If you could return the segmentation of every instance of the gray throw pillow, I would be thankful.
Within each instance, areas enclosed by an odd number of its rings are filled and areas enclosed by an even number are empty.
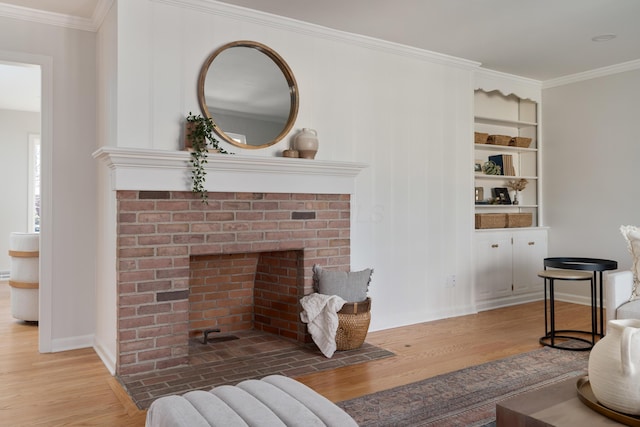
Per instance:
[[[328,295],[337,295],[349,302],[360,302],[366,300],[368,287],[374,269],[367,269],[356,272],[329,271],[316,264],[313,266],[314,278],[314,284],[318,293]]]

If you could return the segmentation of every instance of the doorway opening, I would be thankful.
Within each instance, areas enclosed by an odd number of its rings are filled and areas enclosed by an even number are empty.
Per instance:
[[[52,89],[52,57],[0,50],[0,100],[0,134],[0,183],[8,207],[0,213],[0,236],[9,236],[11,232],[40,232],[40,240],[38,346],[40,352],[50,352],[52,347],[51,336],[51,227],[51,196],[50,191],[52,151],[51,137],[52,131],[51,113]],[[8,254],[9,240],[0,238],[0,281],[10,271],[10,258]]]

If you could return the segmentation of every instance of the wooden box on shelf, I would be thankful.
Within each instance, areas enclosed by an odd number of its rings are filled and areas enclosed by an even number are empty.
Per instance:
[[[531,227],[532,223],[532,213],[508,213],[506,218],[507,222],[507,228],[527,227]]]
[[[487,142],[487,144],[496,145],[508,146],[512,138],[511,136],[503,135],[489,135]]]
[[[475,228],[478,229],[507,228],[507,213],[484,213],[482,214],[475,214]]]
[[[531,143],[532,139],[533,138],[523,137],[514,137],[509,141],[509,146],[512,146],[522,148],[528,148]]]
[[[489,134],[487,133],[478,132],[474,132],[474,140],[475,144],[486,144]]]

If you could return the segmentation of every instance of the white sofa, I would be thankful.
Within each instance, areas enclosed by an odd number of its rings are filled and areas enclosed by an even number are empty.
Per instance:
[[[146,427],[254,427],[359,427],[356,423],[346,412],[326,398],[300,382],[281,375],[272,375],[259,380],[246,380],[234,386],[226,385],[216,387],[208,392],[200,390],[192,391],[180,396],[165,396],[154,401],[147,412]]]
[[[629,301],[632,293],[633,285],[633,275],[631,271],[619,271],[610,273],[606,275],[605,284],[605,297],[606,319],[607,321],[615,319],[624,319],[628,318],[635,319],[640,319],[640,299]]]

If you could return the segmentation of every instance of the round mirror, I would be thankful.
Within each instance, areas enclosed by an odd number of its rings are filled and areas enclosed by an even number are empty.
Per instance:
[[[238,147],[252,149],[268,147],[278,142],[289,132],[295,121],[298,109],[298,93],[296,81],[286,62],[272,49],[262,44],[251,41],[236,41],[220,47],[207,58],[201,70],[198,83],[198,96],[203,115],[212,119],[216,126],[216,132],[221,138]]]

